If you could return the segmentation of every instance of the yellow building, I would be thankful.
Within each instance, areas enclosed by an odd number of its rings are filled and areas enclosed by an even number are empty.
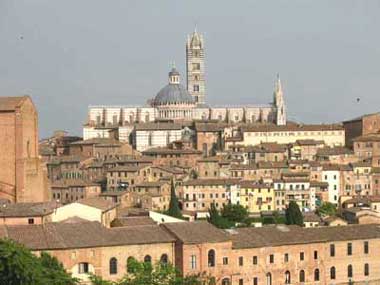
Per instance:
[[[244,180],[246,181],[241,181],[240,186],[240,190],[239,201],[240,205],[246,207],[250,213],[258,213],[262,211],[271,211],[275,210],[275,192],[272,184],[267,184],[259,183],[256,181],[250,181]]]

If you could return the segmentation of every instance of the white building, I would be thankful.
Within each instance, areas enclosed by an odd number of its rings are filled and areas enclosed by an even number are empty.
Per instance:
[[[146,106],[90,106],[88,113],[88,120],[84,127],[83,134],[85,139],[107,135],[105,130],[100,131],[99,128],[118,128],[129,124],[153,122],[159,120],[184,120],[188,121],[197,120],[218,120],[230,122],[271,122],[278,125],[286,125],[286,109],[281,82],[279,76],[276,81],[272,104],[263,105],[230,106],[214,107],[210,107],[206,104],[204,50],[204,41],[202,36],[196,31],[189,36],[186,45],[186,67],[187,89],[181,83],[180,75],[174,67],[169,73],[169,83],[161,89],[153,99],[149,100],[150,104]]]

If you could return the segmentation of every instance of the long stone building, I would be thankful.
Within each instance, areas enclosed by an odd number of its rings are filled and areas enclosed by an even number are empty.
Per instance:
[[[184,276],[203,273],[214,277],[217,285],[316,285],[347,285],[351,284],[362,285],[380,285],[380,261],[378,257],[378,249],[380,245],[380,229],[378,225],[358,225],[312,228],[305,228],[281,225],[258,228],[251,227],[225,231],[216,228],[207,222],[181,223],[173,223],[158,225],[147,225],[113,228],[106,228],[97,222],[66,223],[62,222],[40,225],[12,226],[0,226],[0,238],[9,238],[24,244],[37,254],[42,251],[46,251],[57,257],[67,270],[87,284],[89,273],[96,274],[108,280],[118,280],[127,273],[126,265],[130,257],[140,261],[170,263],[174,264]]]
[[[211,107],[206,104],[206,96],[205,63],[204,40],[202,35],[196,31],[188,36],[186,47],[186,87],[181,84],[181,78],[179,72],[173,67],[169,74],[168,84],[163,87],[154,98],[149,100],[147,106],[90,106],[88,112],[88,120],[85,125],[83,131],[84,140],[95,137],[107,137],[112,130],[117,131],[136,123],[144,123],[163,120],[180,120],[184,121],[201,120],[205,121],[212,120],[216,120],[230,122],[246,122],[248,123],[263,122],[273,123],[277,125],[286,125],[286,106],[281,83],[279,75],[276,80],[272,104],[261,105]]]

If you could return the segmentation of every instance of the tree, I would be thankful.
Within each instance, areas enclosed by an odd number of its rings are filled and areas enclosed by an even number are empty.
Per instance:
[[[65,271],[62,265],[56,258],[52,257],[47,253],[42,253],[40,258],[38,257],[25,247],[11,240],[0,240],[0,284],[15,285],[27,285],[25,284],[42,285],[48,284],[55,285],[71,285],[78,284],[78,280],[72,278],[70,274]]]
[[[294,201],[290,201],[285,213],[286,217],[286,224],[291,225],[296,225],[303,226],[303,216],[299,208],[298,204]]]
[[[332,216],[336,215],[337,210],[336,206],[332,203],[328,202],[323,202],[321,206],[317,209],[319,215],[328,216]]]
[[[153,265],[147,262],[139,262],[133,258],[130,258],[127,263],[127,273],[121,280],[114,282],[106,281],[99,277],[92,275],[90,279],[92,285],[163,285],[216,285],[215,278],[208,275],[206,273],[190,275],[185,277],[182,277],[174,266],[170,264],[157,263]]]
[[[222,217],[229,220],[230,221],[236,223],[242,223],[247,219],[249,215],[248,210],[244,207],[240,205],[236,204],[232,204],[230,203],[228,204],[223,206],[221,213]]]
[[[179,203],[176,195],[175,188],[174,180],[172,180],[171,185],[171,195],[170,199],[169,208],[167,212],[165,213],[168,215],[176,218],[183,219],[183,217],[181,211],[179,207]]]
[[[208,222],[219,228],[224,229],[230,228],[235,225],[234,224],[234,223],[227,219],[221,216],[214,203],[212,203],[210,207],[209,212]]]

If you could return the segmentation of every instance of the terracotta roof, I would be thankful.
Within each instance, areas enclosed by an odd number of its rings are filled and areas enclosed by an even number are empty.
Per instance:
[[[272,186],[271,184],[265,183],[260,183],[259,181],[253,180],[243,180],[239,182],[241,188],[271,188]]]
[[[215,123],[195,123],[195,130],[198,132],[218,132],[223,131],[225,126],[227,126],[227,124]]]
[[[21,243],[33,250],[46,250],[59,249],[82,248],[139,244],[171,243],[175,240],[168,232],[155,225],[148,225],[144,226],[112,228],[110,229],[104,227],[98,222],[84,222],[82,223],[50,223],[42,225],[8,226],[0,226],[6,233],[6,237]]]
[[[82,204],[102,210],[103,212],[106,211],[110,210],[116,207],[117,205],[117,204],[111,201],[98,197],[90,197],[92,198],[87,198],[76,201],[76,203]]]
[[[136,172],[142,169],[147,166],[133,166],[127,165],[129,166],[118,166],[108,169],[107,168],[107,172],[114,172],[118,171],[131,172]]]
[[[91,145],[93,144],[101,146],[120,146],[124,144],[115,139],[109,138],[93,138],[91,139],[76,141],[69,144],[72,145]]]
[[[28,96],[22,96],[18,97],[0,97],[0,111],[14,111],[17,107],[21,106],[24,101],[28,98],[31,98]]]
[[[355,142],[380,142],[380,133],[372,133],[374,134],[369,134],[357,137],[352,140]]]
[[[182,223],[167,223],[160,225],[174,235],[178,239],[185,244],[210,243],[227,242],[230,240],[228,236],[224,231],[217,228],[207,222],[186,222]]]
[[[80,186],[78,187],[93,186],[100,186],[100,183],[98,183],[91,181],[83,179],[64,179],[62,180],[54,181],[51,186],[53,188],[60,188],[75,187]]]
[[[43,216],[51,214],[59,205],[55,202],[41,202],[39,203],[18,203],[12,204],[8,203],[0,205],[0,217],[30,217]]]
[[[151,148],[144,151],[141,153],[150,155],[153,154],[199,154],[199,156],[203,152],[195,149],[173,149],[166,147],[157,147],[155,148]]]
[[[353,155],[354,153],[353,151],[345,147],[325,147],[317,150],[317,156],[324,156],[341,155]]]
[[[313,212],[307,212],[309,213],[304,213],[303,216],[303,221],[306,222],[320,222],[322,221],[320,217],[316,214]]]
[[[244,148],[244,151],[247,152],[268,153],[282,153],[287,151],[287,145],[280,144],[274,143],[261,143],[261,144],[253,146],[248,146]]]
[[[211,178],[209,179],[200,179],[190,180],[183,182],[183,185],[186,186],[200,186],[219,185],[231,185],[238,184],[240,180],[241,179],[225,178],[227,179],[214,178],[216,179]]]
[[[324,144],[324,141],[322,140],[306,139],[304,140],[296,140],[295,144],[303,146],[316,145]]]
[[[152,182],[147,181],[146,182],[142,182],[134,185],[134,187],[160,187],[166,184],[170,184],[166,181],[150,181]]]
[[[157,224],[153,219],[148,216],[133,216],[131,217],[123,217],[115,219],[112,223],[112,226],[115,227],[123,227],[140,226],[151,225],[155,225]]]
[[[280,225],[278,226],[267,226],[259,228],[238,228],[229,236],[233,241],[233,248],[254,248],[272,246],[279,246],[297,244],[301,244],[327,242],[338,241],[380,238],[380,227],[377,225],[354,225],[338,227],[329,227],[307,228],[296,226],[290,226]]]

